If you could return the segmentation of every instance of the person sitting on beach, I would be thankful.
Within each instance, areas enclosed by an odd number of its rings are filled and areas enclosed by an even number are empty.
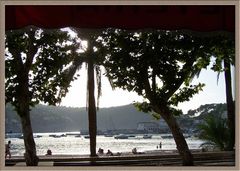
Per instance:
[[[113,153],[108,149],[107,153],[106,154],[110,156],[113,156]]]
[[[133,148],[132,151],[133,154],[137,154],[137,149],[135,148]]]
[[[46,155],[52,155],[52,151],[49,149],[48,148]]]
[[[159,149],[162,149],[162,142],[160,142],[159,147]]]
[[[98,151],[99,154],[104,154],[104,150],[101,148],[99,148]]]
[[[9,160],[11,157],[10,147],[11,141],[7,141],[9,142],[5,145],[5,160],[7,157],[8,154],[9,156]]]

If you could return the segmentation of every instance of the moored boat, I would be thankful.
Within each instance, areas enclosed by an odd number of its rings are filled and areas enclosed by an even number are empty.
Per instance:
[[[160,136],[164,139],[170,138],[172,138],[174,137],[170,134],[166,134],[168,135],[162,135]]]
[[[115,139],[128,139],[128,136],[123,134],[118,135],[114,136]]]
[[[151,139],[152,137],[152,135],[145,134],[144,136],[143,134],[143,139]]]
[[[90,137],[90,135],[85,135],[84,137],[85,139],[89,139]]]

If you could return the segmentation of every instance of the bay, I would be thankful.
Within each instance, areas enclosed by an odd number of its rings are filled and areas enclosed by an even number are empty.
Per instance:
[[[45,155],[47,150],[50,149],[53,155],[86,155],[90,154],[89,144],[89,138],[85,138],[83,134],[79,137],[75,137],[75,135],[68,135],[71,134],[77,134],[77,132],[72,132],[67,134],[66,132],[60,132],[56,133],[37,133],[33,136],[39,136],[38,138],[34,138],[36,143],[37,155]],[[137,151],[140,152],[156,150],[161,150],[156,146],[158,146],[161,141],[162,145],[161,151],[162,150],[176,150],[176,145],[174,140],[171,136],[168,137],[171,134],[152,134],[152,139],[144,139],[142,135],[138,134],[126,139],[116,139],[113,137],[106,137],[103,135],[97,135],[97,143],[96,148],[103,148],[105,153],[109,148],[113,153],[122,152],[131,152],[133,148],[137,148]],[[5,143],[11,139],[11,150],[12,156],[23,156],[24,152],[25,152],[23,139],[19,138],[14,138],[13,135],[5,138]],[[205,142],[195,137],[189,136],[191,137],[186,138],[187,143],[190,149],[200,149],[200,145]],[[61,135],[63,134],[67,136],[55,138],[48,135]],[[162,138],[166,137],[168,138]]]

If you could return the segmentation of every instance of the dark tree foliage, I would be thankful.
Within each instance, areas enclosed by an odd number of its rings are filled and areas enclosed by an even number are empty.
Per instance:
[[[62,74],[65,67],[73,60],[74,56],[72,52],[79,48],[73,44],[68,44],[71,40],[67,33],[57,30],[47,31],[31,27],[21,30],[6,32],[5,45],[5,88],[6,86],[5,97],[6,103],[11,103],[14,107],[20,117],[21,121],[24,138],[25,150],[26,150],[25,157],[27,165],[38,165],[38,158],[36,154],[36,150],[30,118],[30,109],[41,101],[42,102],[54,105],[60,101],[64,93],[60,96],[58,95],[61,87],[64,86],[66,79]]]
[[[215,58],[215,62],[212,68],[214,71],[218,72],[218,77],[220,73],[220,72],[224,72],[225,80],[226,99],[227,105],[228,119],[227,124],[230,131],[230,142],[228,148],[228,150],[233,150],[235,145],[235,105],[232,93],[232,85],[231,70],[231,66],[236,64],[235,63],[235,40],[233,37],[229,36],[222,36],[214,39],[212,43],[212,51],[213,55]]]
[[[120,87],[126,90],[135,92],[147,99],[149,95],[146,89],[144,78],[148,80],[152,93],[152,98],[158,99],[162,101],[165,101],[168,106],[176,106],[181,102],[189,100],[192,96],[200,91],[204,85],[200,83],[197,85],[190,85],[190,82],[193,78],[198,70],[203,67],[203,62],[206,62],[206,67],[208,64],[206,61],[207,58],[210,62],[210,53],[207,52],[208,48],[203,45],[203,39],[195,37],[175,31],[164,31],[130,32],[119,30],[108,30],[102,37],[101,41],[105,49],[106,59],[104,64],[107,70],[107,75],[110,79],[113,87]],[[145,107],[150,110],[151,108],[144,103]]]
[[[29,105],[33,106],[41,101],[53,105],[61,101],[61,98],[57,96],[59,93],[59,88],[64,86],[67,78],[61,75],[63,71],[67,66],[75,57],[71,54],[78,48],[73,45],[63,45],[68,41],[72,41],[67,33],[59,30],[51,31],[44,31],[39,29],[28,31],[27,30],[21,31],[11,31],[6,34],[6,39],[5,44],[6,48],[5,59],[5,69],[6,103],[10,102],[18,109],[19,102],[17,97],[19,84],[21,78],[22,77],[18,78],[21,73],[27,73],[28,75],[29,99],[31,99]]]
[[[154,112],[154,116],[157,117],[161,116],[166,121],[172,132],[177,145],[178,150],[183,159],[183,165],[193,165],[193,159],[186,142],[178,125],[173,115],[178,115],[182,112],[174,108],[179,103],[189,100],[192,96],[202,90],[204,84],[190,85],[190,83],[194,76],[199,72],[199,68],[202,68],[204,62],[207,64],[206,60],[210,60],[210,55],[208,46],[205,46],[204,39],[186,34],[176,31],[161,31],[157,30],[149,31],[144,31],[128,32],[123,30],[113,29],[108,29],[101,37],[99,44],[101,47],[103,54],[106,54],[106,59],[104,63],[107,71],[107,75],[110,79],[113,87],[120,87],[129,91],[134,91],[145,98],[145,102],[135,104],[138,108],[145,112]]]
[[[198,125],[198,128],[200,132],[199,138],[200,138],[207,141],[200,146],[205,147],[207,148],[213,146],[213,148],[217,148],[223,151],[224,150],[228,150],[230,141],[230,132],[228,127],[227,126],[227,119],[222,117],[219,113],[217,114],[211,114],[204,118],[204,122]]]

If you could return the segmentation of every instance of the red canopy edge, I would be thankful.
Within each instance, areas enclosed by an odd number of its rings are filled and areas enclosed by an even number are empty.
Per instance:
[[[107,28],[109,27],[127,29],[143,29],[150,28],[166,30],[190,30],[203,32],[216,31],[222,31],[235,32],[235,5],[159,5],[153,6],[145,5],[141,6],[135,5],[130,6],[126,5],[100,5],[102,6],[94,5],[69,5],[67,6],[55,5],[5,5],[5,30],[18,29],[31,25],[47,29],[68,27],[87,28]]]

